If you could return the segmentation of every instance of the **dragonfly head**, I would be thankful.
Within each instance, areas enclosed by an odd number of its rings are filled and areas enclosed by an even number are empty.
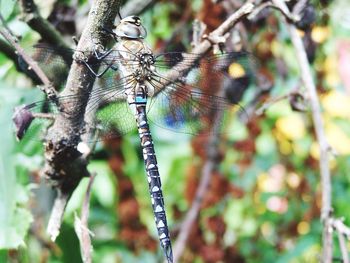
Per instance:
[[[116,36],[129,39],[143,39],[147,36],[147,32],[146,30],[141,23],[140,17],[136,16],[128,16],[124,18],[120,21],[120,22],[116,27],[114,31],[116,35]]]

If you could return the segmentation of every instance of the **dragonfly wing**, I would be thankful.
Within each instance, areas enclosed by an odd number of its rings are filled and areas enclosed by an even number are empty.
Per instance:
[[[47,128],[53,123],[58,114],[65,114],[66,117],[73,119],[83,115],[86,123],[89,127],[82,127],[81,121],[70,128],[75,132],[81,134],[85,131],[90,133],[98,131],[101,139],[104,136],[112,137],[119,136],[126,133],[135,127],[135,123],[134,116],[131,114],[125,101],[124,89],[126,85],[130,85],[129,80],[124,78],[117,80],[107,88],[96,88],[88,95],[88,103],[85,109],[75,108],[83,98],[77,95],[65,96],[59,96],[57,104],[48,99],[19,107],[15,110],[14,119],[17,131],[17,137],[23,137],[35,140],[42,140],[45,136]]]
[[[150,110],[149,115],[152,122],[158,126],[179,132],[194,134],[207,134],[213,132],[212,128],[215,122],[219,122],[220,127],[225,125],[226,119],[219,120],[217,113],[229,109],[233,112],[243,109],[237,104],[233,104],[223,97],[212,95],[205,93],[199,88],[195,86],[178,82],[172,82],[164,88],[161,84],[168,80],[161,78],[151,80],[151,85],[159,92],[155,97],[151,99],[149,106]]]
[[[121,136],[131,131],[136,129],[136,121],[134,116],[131,111],[129,106],[126,101],[122,101],[124,102],[119,102],[109,103],[101,107],[96,114],[95,123],[93,126],[98,134],[100,138],[112,138]]]
[[[208,55],[203,56],[202,54],[187,53],[179,52],[171,52],[160,54],[155,57],[155,65],[158,70],[163,73],[173,68],[175,66],[179,66],[192,68],[197,68],[204,73],[208,68],[213,72],[225,72],[229,73],[231,77],[237,77],[238,74],[251,74],[257,66],[257,61],[251,53],[244,51],[240,51],[238,52],[229,52],[220,54]],[[244,72],[238,72],[237,65],[240,65],[240,70]],[[235,68],[237,72],[232,72]]]
[[[181,77],[178,80],[184,83],[199,87],[206,93],[216,94],[220,87],[219,83],[223,80],[226,81],[225,86],[225,95],[227,99],[234,103],[238,103],[241,98],[244,91],[248,87],[255,75],[255,70],[257,67],[257,62],[253,55],[248,52],[242,51],[238,52],[231,52],[219,54],[201,56],[197,54],[187,53],[173,52],[162,54],[156,57],[155,64],[158,72],[166,78],[170,77],[169,72],[175,73],[180,72]]]
[[[135,85],[132,77],[128,76],[117,80],[114,75],[114,79],[110,78],[104,79],[101,80],[101,86],[109,88],[103,88],[94,90],[90,96],[85,115],[86,122],[91,123],[91,119],[94,124],[93,126],[100,135],[100,137],[117,137],[125,134],[136,128],[135,118],[131,111],[129,106],[126,101],[125,88],[132,88],[132,85]]]
[[[86,51],[74,49],[53,46],[46,44],[37,44],[30,50],[27,51],[39,65],[51,81],[54,83],[55,87],[58,87],[65,83],[67,78],[70,66],[73,61],[73,53],[79,63],[79,58],[85,58]],[[99,58],[93,56],[86,62],[91,68],[95,68],[96,65],[99,65],[98,72],[94,72],[98,75],[109,68],[116,68],[118,63],[125,60],[123,53],[129,53],[126,51],[121,51],[114,49],[112,49],[105,53],[98,54]],[[33,75],[35,78],[35,75],[28,67],[25,61],[19,56],[19,63],[23,71]],[[135,59],[129,62],[131,63],[135,63]],[[38,78],[38,84],[40,81]]]

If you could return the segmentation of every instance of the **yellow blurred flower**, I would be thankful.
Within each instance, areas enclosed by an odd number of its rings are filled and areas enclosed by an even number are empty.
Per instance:
[[[242,77],[246,75],[246,72],[242,65],[238,63],[233,63],[229,65],[228,71],[229,75],[233,78],[238,78]]]
[[[325,26],[316,26],[312,29],[311,36],[312,40],[316,42],[317,43],[321,43],[323,42],[329,37],[330,33],[330,28]]]
[[[305,31],[297,29],[297,32],[300,37],[304,37],[305,33]]]
[[[274,56],[278,57],[282,55],[283,53],[283,46],[282,46],[280,41],[274,40],[273,40],[271,44],[271,50],[274,55]]]
[[[269,188],[269,180],[268,182],[269,175],[266,173],[263,173],[259,174],[259,175],[257,179],[257,185],[260,191],[265,192],[267,192]]]
[[[326,135],[328,142],[329,143],[331,147],[333,147],[338,154],[343,155],[350,154],[350,139],[348,135],[338,126],[334,124],[330,123],[328,123],[326,127]]]
[[[304,235],[307,234],[310,230],[310,226],[308,222],[304,221],[300,222],[297,226],[297,230],[300,235]]]
[[[323,67],[323,69],[326,74],[325,79],[328,85],[332,87],[338,86],[341,81],[338,69],[338,60],[335,54],[328,56],[327,57],[324,62]]]
[[[293,150],[292,144],[288,141],[286,140],[282,140],[284,141],[280,141],[279,145],[279,149],[282,154],[287,155],[291,154]]]
[[[293,172],[289,172],[291,173],[288,173],[287,178],[287,183],[290,187],[295,189],[296,188],[300,185],[301,180],[299,175]]]
[[[323,97],[322,98],[322,104],[324,108],[326,113],[333,117],[341,117],[349,119],[350,117],[350,97],[340,92],[333,90]]]
[[[310,154],[314,159],[319,160],[320,154],[319,146],[317,142],[313,142],[310,148]]]
[[[277,130],[281,132],[287,139],[296,140],[296,139],[300,139],[304,136],[306,131],[303,119],[300,115],[295,113],[296,114],[291,114],[287,116],[281,118],[277,120],[276,125]]]

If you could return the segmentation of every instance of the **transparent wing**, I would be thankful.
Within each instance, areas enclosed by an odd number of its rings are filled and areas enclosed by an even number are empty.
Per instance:
[[[224,128],[230,120],[228,117],[232,113],[239,111],[244,111],[240,105],[232,103],[223,97],[212,95],[204,92],[196,86],[191,85],[178,82],[173,82],[164,88],[163,85],[164,81],[169,81],[162,78],[154,78],[150,83],[158,93],[155,97],[150,100],[149,106],[149,118],[151,122],[160,127],[178,132],[193,134],[209,134],[213,132],[212,128],[216,121],[221,129],[214,131],[222,134]],[[217,113],[224,114],[220,117]]]
[[[205,56],[199,59],[200,55],[176,52],[171,52],[157,56],[155,62],[157,72],[149,83],[158,95],[150,100],[149,109],[150,120],[160,127],[186,133],[195,134],[207,134],[213,132],[212,128],[215,122],[219,122],[221,129],[218,133],[223,131],[238,110],[241,115],[245,116],[244,110],[238,103],[244,91],[249,85],[249,81],[253,76],[253,72],[256,64],[253,56],[247,52],[235,52]],[[180,72],[183,67],[187,67],[191,70],[185,70],[184,76],[178,77],[174,82],[167,78],[167,70],[172,69],[179,69]],[[219,121],[217,118],[218,111],[222,113]]]
[[[125,87],[129,87],[133,84],[133,80],[129,77],[116,80],[113,85],[109,85],[108,88],[95,88],[89,95],[88,103],[85,109],[79,109],[75,108],[78,103],[82,98],[81,96],[59,96],[57,104],[49,100],[45,100],[15,108],[15,113],[13,118],[16,126],[17,134],[18,138],[26,137],[32,140],[41,140],[45,137],[47,130],[56,118],[58,114],[65,114],[69,118],[74,118],[84,113],[86,123],[89,127],[81,127],[81,123],[70,127],[75,132],[81,134],[85,131],[92,133],[98,131],[100,138],[115,136],[119,136],[126,133],[135,128],[135,121],[134,117],[131,113],[125,99]],[[62,108],[67,109],[67,111],[63,111]],[[59,105],[65,105],[61,108]]]
[[[88,52],[85,50],[73,49],[61,47],[53,46],[46,44],[38,44],[33,47],[33,53],[40,53],[41,56],[38,61],[42,61],[46,59],[46,57],[51,57],[52,55],[62,57],[58,60],[64,60],[66,64],[70,64],[72,62],[73,54],[76,53],[78,58],[80,53],[82,56]],[[103,61],[110,62],[115,62],[124,61],[126,56],[123,56],[123,54],[126,54],[133,58],[133,62],[137,57],[136,55],[126,50],[122,51],[113,48],[103,53],[97,53],[98,57],[91,58],[91,61],[86,61],[91,65],[103,62]]]
[[[87,51],[60,47],[55,47],[45,44],[37,44],[30,50],[27,51],[39,65],[48,77],[53,82],[56,87],[60,86],[65,83],[70,66],[73,60],[73,54],[75,53],[77,58],[84,58],[85,52]],[[101,57],[92,56],[86,63],[92,68],[99,64],[99,69],[96,74],[103,72],[110,67],[115,69],[120,61],[125,61],[125,57],[132,57],[126,62],[130,64],[137,63],[137,57],[128,51],[123,51],[112,49],[104,54],[97,54]],[[35,77],[26,63],[20,56],[19,59],[19,63],[23,71],[25,71],[29,74],[31,74]],[[128,56],[122,54],[126,52]],[[39,78],[36,82],[40,82]]]
[[[250,74],[257,64],[256,60],[252,54],[243,50],[238,52],[229,52],[220,54],[208,55],[195,54],[191,53],[176,52],[172,52],[160,54],[155,57],[155,66],[163,72],[172,68],[172,67],[181,65],[185,67],[198,68],[203,72],[207,69],[217,72],[229,71],[231,65],[239,64],[246,74]]]
[[[157,71],[161,75],[166,78],[168,78],[168,70],[172,69],[170,74],[180,72],[184,74],[176,80],[180,83],[185,83],[193,86],[200,87],[200,90],[209,94],[217,94],[221,81],[225,80],[225,95],[227,100],[235,103],[239,102],[245,89],[249,86],[250,82],[254,79],[257,62],[253,55],[248,52],[243,51],[239,52],[234,52],[212,55],[207,55],[200,59],[198,54],[194,54],[175,52],[168,53],[158,56],[155,63]],[[232,83],[230,85],[226,84],[230,82]]]
[[[104,91],[102,93],[98,90],[93,92],[92,96],[90,96],[85,115],[86,115],[86,119],[94,119],[94,126],[93,126],[100,136],[100,138],[104,138],[117,137],[125,134],[136,128],[136,124],[135,117],[132,113],[126,100],[125,89],[127,88],[134,89],[135,82],[132,76],[128,76],[119,80],[117,85],[108,85],[107,82],[112,80],[109,78],[105,81],[103,86],[107,85],[108,89],[100,89]]]

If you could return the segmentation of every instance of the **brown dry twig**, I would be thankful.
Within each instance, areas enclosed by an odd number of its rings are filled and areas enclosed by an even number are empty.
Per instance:
[[[215,132],[219,127],[220,120],[222,113],[217,111],[217,117],[213,127],[214,132],[213,133],[209,140],[208,151],[208,157],[201,171],[201,178],[195,196],[194,200],[183,221],[180,227],[179,234],[175,244],[173,252],[174,258],[174,262],[178,262],[185,248],[190,231],[198,215],[203,199],[208,187],[211,178],[212,172],[216,164],[217,148],[219,138],[218,137],[218,132]],[[209,34],[209,39],[220,39],[238,22],[254,10],[254,5],[250,3],[246,3],[234,13],[215,30]],[[198,58],[197,59],[210,49],[215,44],[208,39],[205,39],[193,49],[193,53],[198,54]],[[177,74],[185,74],[190,68],[189,66],[185,67],[180,63],[170,71],[167,78],[171,80],[175,78]]]
[[[91,244],[91,240],[90,235],[94,234],[89,230],[88,225],[89,210],[92,185],[97,174],[93,174],[89,179],[89,181],[84,199],[80,219],[76,214],[75,216],[75,220],[74,225],[75,231],[79,239],[82,258],[83,262],[86,263],[90,263],[92,262],[92,258],[91,253],[93,249]]]
[[[344,263],[348,263],[350,262],[349,257],[348,250],[345,238],[348,240],[350,240],[350,228],[344,224],[344,219],[342,218],[334,219],[336,218],[331,218],[330,220],[330,224],[332,227],[336,232],[338,236],[339,244],[342,256],[342,260]]]
[[[50,44],[56,45],[56,46],[68,48],[68,47],[60,33],[58,32],[52,24],[42,17],[36,5],[33,0],[20,0],[19,2],[21,7],[22,13],[22,20],[28,24],[33,30],[39,33],[43,40]]]
[[[31,57],[27,55],[23,48],[19,45],[19,41],[18,40],[7,27],[6,28],[5,22],[1,15],[0,16],[1,21],[3,25],[3,26],[0,30],[0,34],[14,47],[16,51],[23,59],[28,65],[28,69],[32,70],[39,78],[42,82],[44,85],[43,90],[49,98],[50,98],[54,101],[57,96],[56,92],[51,82],[46,75],[41,69],[38,65]]]
[[[297,61],[299,65],[301,77],[309,96],[309,100],[311,108],[312,117],[317,140],[320,148],[320,158],[319,162],[322,185],[322,200],[321,219],[324,225],[323,236],[323,255],[322,260],[327,263],[332,261],[332,236],[330,224],[330,220],[332,212],[331,201],[331,179],[329,163],[329,150],[330,148],[325,135],[324,126],[322,118],[320,105],[314,81],[312,77],[311,69],[303,43],[299,34],[298,33],[296,28],[293,24],[287,23],[287,25],[296,54]],[[284,1],[280,0],[273,0],[273,3],[286,14],[290,14],[289,10]]]
[[[218,28],[213,31],[199,44],[191,51],[198,56],[192,56],[186,59],[186,63],[179,63],[165,74],[164,77],[167,81],[162,81],[163,88],[173,81],[178,79],[185,74],[190,71],[196,61],[202,57],[208,50],[216,44],[215,40],[221,40],[230,29],[239,21],[243,18],[250,14],[255,7],[252,3],[248,2],[227,18]]]
[[[291,90],[291,91],[283,95],[270,99],[262,104],[260,107],[255,110],[255,114],[257,115],[261,115],[269,108],[274,104],[278,102],[286,99],[290,99],[293,96],[303,96],[303,94],[299,92],[296,88],[295,90]]]

